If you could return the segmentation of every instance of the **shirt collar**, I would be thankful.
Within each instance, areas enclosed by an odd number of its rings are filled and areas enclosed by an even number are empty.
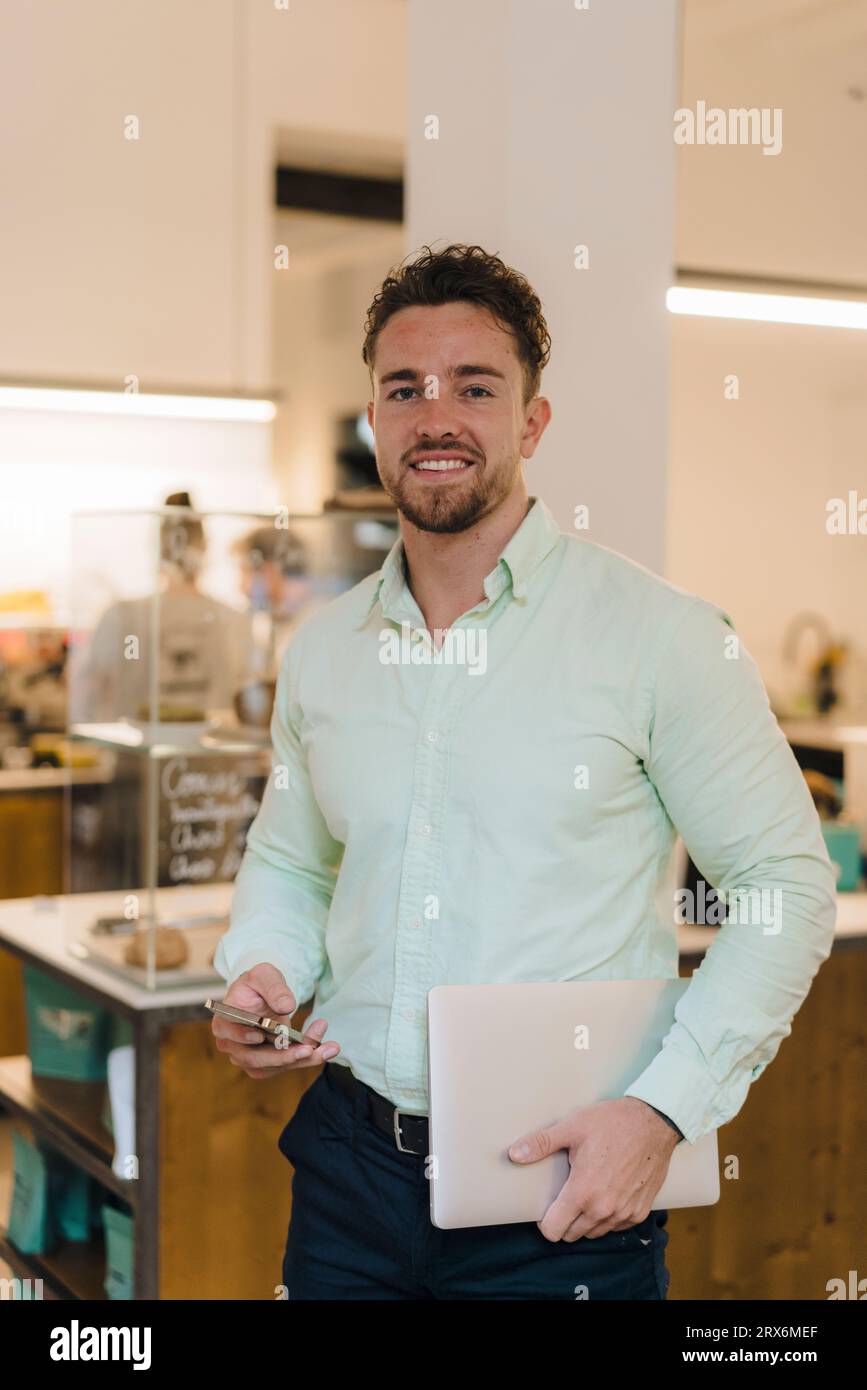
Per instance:
[[[529,511],[501,553],[495,566],[485,578],[484,588],[487,598],[493,602],[509,585],[515,599],[523,601],[527,595],[529,581],[560,538],[562,533],[550,510],[541,498],[531,497]],[[378,600],[385,612],[390,609],[406,584],[404,543],[402,537],[398,537],[382,563],[372,594],[355,627],[363,627]]]

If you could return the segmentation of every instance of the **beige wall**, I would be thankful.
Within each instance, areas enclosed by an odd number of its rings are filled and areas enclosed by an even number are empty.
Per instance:
[[[145,391],[159,388],[266,391],[271,387],[274,167],[280,151],[301,163],[318,163],[351,146],[359,157],[397,167],[404,126],[404,0],[293,0],[287,11],[266,0],[152,0],[145,5],[104,0],[75,0],[75,4],[10,4],[0,7],[0,216],[0,374],[22,378],[112,384],[134,374]],[[123,138],[128,115],[140,121],[139,139]]]
[[[835,635],[854,645],[853,698],[867,716],[867,536],[830,536],[825,529],[827,500],[854,488],[867,497],[867,336],[864,332],[673,317],[673,348],[666,577],[727,607],[771,690],[782,702],[792,694],[794,673],[782,661],[783,630],[798,611],[811,610],[825,616]],[[740,399],[724,398],[724,377],[738,375]]]
[[[251,4],[238,0],[246,48],[243,95],[244,156],[243,195],[244,243],[250,248],[244,266],[244,363],[249,383],[272,379],[273,320],[277,293],[274,265],[274,167],[280,158],[304,166],[400,171],[405,122],[406,31],[405,0],[293,0],[289,11],[277,10],[270,4]]]
[[[317,223],[335,224],[322,230],[323,239],[329,232],[334,241],[329,254],[294,255],[288,271],[274,276],[274,378],[284,392],[274,429],[274,458],[278,492],[285,505],[302,512],[318,511],[335,487],[335,420],[364,408],[370,396],[368,374],[361,355],[366,310],[389,267],[403,257],[403,229],[399,226],[373,226],[348,219],[316,218]],[[302,237],[299,218],[277,213],[275,224],[277,238],[291,246]]]
[[[116,383],[134,374],[145,391],[156,383],[217,389],[229,387],[240,375],[235,264],[240,251],[233,222],[236,186],[233,0],[148,0],[148,5],[119,4],[112,0],[76,0],[75,4],[5,4],[0,11],[0,235],[0,371],[5,376]],[[123,122],[131,115],[139,120],[139,139],[125,139]]]

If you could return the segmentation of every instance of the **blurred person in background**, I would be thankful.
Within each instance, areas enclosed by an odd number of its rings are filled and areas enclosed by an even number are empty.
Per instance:
[[[291,531],[273,524],[255,528],[240,539],[232,549],[239,561],[241,588],[252,609],[255,639],[258,649],[260,642],[271,640],[271,663],[275,675],[291,637],[303,618],[323,601],[317,599],[313,582],[309,574],[309,562],[306,548],[298,536]],[[261,624],[262,632],[260,637],[256,614],[269,614],[270,622]]]
[[[202,720],[210,709],[229,709],[249,667],[251,640],[249,617],[202,590],[201,577],[207,551],[205,528],[185,490],[168,495],[160,522],[160,568],[157,594],[114,601],[101,616],[88,642],[74,655],[81,672],[71,683],[70,717],[73,722],[111,722],[119,719]],[[157,608],[159,658],[158,679],[158,711],[150,706],[151,625]]]

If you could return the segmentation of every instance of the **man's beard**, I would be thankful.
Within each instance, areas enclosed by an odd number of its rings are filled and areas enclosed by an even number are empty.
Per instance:
[[[432,533],[460,533],[472,527],[479,518],[495,507],[512,489],[518,470],[518,465],[505,473],[488,474],[481,464],[473,464],[473,476],[470,480],[471,486],[465,489],[446,484],[440,488],[423,483],[414,491],[409,470],[402,472],[396,482],[389,481],[378,469],[382,485],[403,516],[420,530]]]

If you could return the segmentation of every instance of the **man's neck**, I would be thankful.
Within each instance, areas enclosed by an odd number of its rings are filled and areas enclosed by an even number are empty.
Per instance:
[[[424,532],[401,516],[401,529],[406,559],[408,584],[430,631],[448,629],[455,620],[484,599],[484,579],[495,566],[500,555],[527,515],[531,504],[523,481],[498,507],[467,530],[457,534]]]

